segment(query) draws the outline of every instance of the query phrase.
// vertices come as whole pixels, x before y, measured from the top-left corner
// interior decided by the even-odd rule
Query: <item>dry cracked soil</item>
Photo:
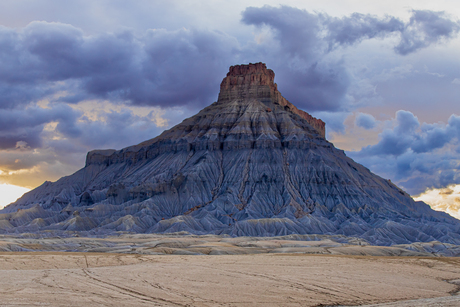
[[[358,305],[375,306],[460,306],[460,296],[456,296],[460,283],[460,259],[445,257],[391,257],[332,255],[290,254],[208,255],[147,255],[135,254],[60,252],[1,252],[0,257],[0,306],[354,306]]]

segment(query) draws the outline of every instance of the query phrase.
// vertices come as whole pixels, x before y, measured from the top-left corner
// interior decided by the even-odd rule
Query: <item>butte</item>
[[[102,235],[124,231],[142,233],[159,233],[186,232],[194,234],[226,234],[232,236],[274,236],[292,234],[328,234],[362,238],[372,244],[383,245],[437,241],[460,245],[460,222],[445,213],[435,211],[423,202],[415,202],[409,195],[387,180],[381,178],[351,159],[325,139],[325,123],[297,108],[282,96],[274,82],[274,72],[261,63],[253,64],[232,66],[221,84],[218,100],[191,117],[155,138],[121,150],[95,150],[88,153],[85,167],[76,172],[53,183],[48,181],[0,211],[0,232],[8,233],[48,231],[61,233],[78,231],[88,235]]]

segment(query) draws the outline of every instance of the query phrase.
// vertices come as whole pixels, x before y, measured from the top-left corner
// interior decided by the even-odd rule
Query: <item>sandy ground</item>
[[[454,296],[460,288],[455,283],[460,284],[460,259],[443,257],[424,258],[420,257],[381,257],[291,254],[211,255],[156,255],[92,253],[22,252],[2,252],[0,256],[0,306],[302,306],[357,305],[391,303],[383,306],[460,306],[460,296]]]
[[[373,246],[358,238],[349,238],[342,236],[318,235],[290,235],[275,237],[234,237],[211,235],[182,235],[134,234],[102,237],[58,236],[52,233],[45,237],[35,234],[0,235],[0,252],[24,252],[28,251],[67,252],[94,252],[163,255],[235,255],[273,253],[298,253],[336,255],[387,256],[419,256],[423,257],[434,256],[460,256],[460,246],[436,242],[419,242],[411,244],[389,246]]]

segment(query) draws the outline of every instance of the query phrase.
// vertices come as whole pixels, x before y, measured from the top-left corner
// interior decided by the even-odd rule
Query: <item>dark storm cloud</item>
[[[279,88],[288,99],[299,107],[311,111],[336,111],[344,108],[344,98],[350,82],[346,68],[340,60],[326,61],[323,58],[325,54],[325,43],[321,35],[323,28],[320,16],[295,8],[284,6],[278,8],[267,6],[260,8],[249,7],[242,14],[242,22],[248,25],[254,25],[259,27],[268,26],[273,30],[274,41],[269,41],[259,48],[264,50],[259,52],[266,60],[270,67],[274,69]],[[265,49],[271,51],[265,53]]]
[[[460,30],[460,23],[444,13],[424,10],[413,10],[408,24],[394,17],[387,16],[380,18],[370,15],[355,13],[348,17],[338,18],[332,18],[325,15],[323,21],[328,32],[326,38],[329,42],[330,49],[337,46],[344,45],[351,45],[364,39],[379,38],[383,38],[389,35],[397,33],[400,37],[400,42],[393,48],[396,52],[402,55],[406,55],[427,47],[443,40],[450,39],[456,36]]]
[[[267,5],[261,8],[249,7],[242,13],[242,22],[248,25],[263,26],[268,26],[275,30],[274,36],[280,43],[284,51],[290,53],[291,56],[308,57],[313,53],[321,50],[322,46],[319,43],[321,31],[323,27],[320,16],[316,14],[312,14],[307,11],[287,6],[273,7]]]
[[[55,120],[74,121],[77,116],[78,116],[73,109],[66,105],[61,104],[50,108],[31,107],[21,110],[17,109],[11,110],[2,110],[0,113],[0,131],[14,130],[18,128],[33,127],[41,125]]]
[[[89,119],[82,112],[75,110],[64,104],[58,104],[47,109],[37,108],[30,108],[22,111],[14,110],[0,110],[5,122],[0,121],[4,125],[0,126],[0,170],[7,173],[13,172],[11,176],[22,180],[32,186],[40,184],[43,177],[28,178],[29,174],[26,170],[30,170],[38,167],[44,172],[51,176],[51,170],[58,178],[83,166],[86,152],[98,148],[120,148],[139,143],[157,136],[164,129],[155,125],[153,112],[144,116],[135,115],[130,109],[123,109],[119,111],[99,111],[92,114],[98,118]],[[55,129],[44,129],[47,123],[55,123]],[[4,142],[8,134],[12,142]],[[23,173],[13,173],[16,171],[26,171]]]
[[[63,134],[66,138],[71,139],[75,142],[88,149],[101,148],[120,148],[136,144],[155,137],[162,131],[162,127],[157,127],[148,114],[144,116],[135,115],[131,110],[126,109],[118,112],[113,111],[101,113],[98,120],[91,120],[84,118],[80,118],[80,120],[69,125],[67,122],[61,122],[57,127],[57,131]]]
[[[59,91],[80,90],[102,77],[113,79],[113,75],[118,76],[122,75],[131,68],[133,50],[126,37],[118,37],[114,35],[105,34],[97,37],[84,37],[83,32],[73,26],[56,23],[34,22],[18,32],[11,29],[2,28],[3,35],[7,39],[6,49],[4,44],[0,45],[0,52],[7,61],[8,65],[0,67],[0,90],[5,89],[9,94],[0,98],[0,107],[9,108],[39,100],[49,95]],[[86,96],[90,95],[92,91],[82,91],[78,94]],[[117,88],[117,84],[113,84],[104,94]]]
[[[275,63],[274,68],[277,73],[276,76],[279,87],[285,97],[297,106],[308,111],[340,111],[348,109],[348,105],[345,101],[345,97],[350,83],[350,79],[346,68],[339,62],[331,62],[333,63],[316,62],[303,69],[300,67],[287,67],[282,64]]]
[[[316,14],[303,10],[286,6],[275,7],[265,6],[261,8],[249,7],[242,14],[242,21],[248,25],[267,26],[275,30],[275,36],[281,43],[284,49],[293,55],[308,56],[311,52],[325,48],[329,51],[336,47],[350,45],[360,42],[365,39],[382,38],[395,34],[400,35],[400,41],[394,50],[400,54],[405,55],[446,39],[452,38],[457,35],[460,30],[460,22],[451,18],[443,12],[436,12],[424,10],[413,10],[408,24],[399,19],[391,16],[379,17],[368,14],[353,13],[349,16],[340,18],[332,17],[324,13]]]
[[[27,127],[23,128],[18,128],[18,129],[5,132],[0,132],[0,150],[3,149],[16,148],[19,142],[24,142],[29,147],[33,148],[37,148],[42,146],[42,141],[40,135],[42,131],[43,127]]]
[[[385,129],[379,136],[380,140],[377,144],[363,148],[358,152],[348,152],[349,155],[372,170],[397,182],[411,193],[416,194],[423,192],[427,188],[441,188],[453,183],[460,183],[460,159],[456,151],[460,138],[460,116],[451,115],[447,124],[420,124],[419,120],[409,111],[397,111],[395,120],[396,124],[393,129]]]
[[[460,116],[452,115],[445,126],[437,124],[420,124],[418,118],[408,111],[401,110],[396,113],[396,126],[392,129],[386,129],[379,135],[380,141],[376,145],[368,146],[362,149],[361,153],[365,155],[391,155],[398,156],[403,154],[410,150],[415,153],[420,153],[429,152],[442,147],[454,140],[458,140],[460,123]]]
[[[9,149],[17,147],[18,142],[25,142],[26,146],[32,149],[37,148],[42,146],[42,138],[41,134],[46,124],[52,122],[57,122],[66,123],[68,133],[71,133],[70,125],[75,122],[80,114],[68,106],[60,104],[51,109],[47,109],[36,107],[30,107],[25,109],[1,110],[0,108],[0,149]]]
[[[142,64],[142,71],[143,79],[139,84],[143,84],[142,88],[134,87],[127,93],[126,98],[141,104],[149,104],[167,106],[182,105],[187,103],[204,106],[216,100],[220,82],[231,64],[233,64],[233,58],[239,53],[237,41],[223,34],[205,31],[183,30],[174,31],[158,30],[149,30],[143,39],[144,45],[145,59]]]
[[[333,18],[325,14],[316,14],[290,7],[283,6],[278,8],[265,6],[261,8],[247,8],[243,13],[242,22],[248,25],[267,26],[271,28],[277,45],[269,48],[241,47],[236,39],[216,31],[184,29],[174,31],[162,30],[149,30],[139,36],[129,31],[88,35],[74,26],[59,23],[33,22],[21,30],[0,27],[0,108],[12,108],[45,98],[61,102],[74,103],[89,99],[108,99],[114,102],[156,106],[205,105],[216,99],[219,83],[227,68],[243,55],[266,62],[277,71],[278,81],[299,105],[310,110],[338,110],[343,108],[345,96],[350,83],[350,78],[342,60],[325,60],[324,56],[334,47],[350,45],[369,38],[382,37],[392,33],[400,33],[402,38],[397,48],[399,53],[406,54],[453,36],[459,31],[459,25],[441,13],[426,11],[414,11],[410,22],[406,24],[393,17],[379,18],[371,15],[353,14],[349,17]]]
[[[381,18],[366,14],[354,13],[348,17],[336,18],[330,17],[326,15],[322,15],[322,21],[328,33],[326,36],[326,40],[328,41],[329,49],[333,49],[333,47],[343,45],[351,45],[361,41],[364,39],[378,38],[382,38],[394,32],[404,32],[405,26],[403,22],[397,18],[388,16]]]
[[[413,52],[448,38],[452,38],[458,33],[460,24],[441,12],[421,11],[413,11],[410,21],[406,23],[397,18],[389,16],[380,17],[356,13],[340,18],[332,17],[323,13],[312,13],[308,11],[286,6],[275,7],[265,6],[258,8],[249,6],[242,14],[242,22],[248,25],[253,25],[259,28],[269,28],[274,39],[261,44],[258,55],[263,55],[269,65],[276,70],[279,87],[290,101],[308,111],[349,111],[350,107],[346,95],[351,83],[350,76],[345,64],[342,59],[338,60],[328,56],[333,50],[355,44],[367,39],[395,36],[400,37],[400,41],[395,48],[396,52],[403,55]]]
[[[361,127],[368,130],[373,129],[376,125],[376,121],[374,117],[372,115],[363,113],[359,113],[356,117],[355,121],[355,125],[359,127]]]
[[[401,31],[401,41],[395,48],[396,52],[403,55],[417,51],[419,49],[424,48],[434,43],[440,42],[440,41],[452,38],[457,35],[460,30],[460,23],[451,19],[444,12],[440,12],[413,10],[409,23],[405,25],[403,31]]]
[[[47,174],[60,177],[84,165],[85,152],[97,148],[122,148],[157,136],[165,128],[156,126],[156,117],[160,114],[162,118],[177,121],[176,113],[184,115],[184,110],[174,110],[170,107],[190,105],[194,108],[212,103],[217,97],[220,80],[232,62],[231,58],[239,52],[236,40],[221,33],[181,29],[177,31],[151,30],[137,37],[128,31],[87,36],[81,30],[70,25],[56,23],[34,22],[19,31],[2,27],[0,29],[0,158],[0,170],[32,186],[40,184],[43,178],[38,176],[35,182],[29,175],[28,170],[37,169]],[[159,106],[170,113],[162,115],[160,108],[144,115],[136,115],[129,108],[119,111],[95,110],[88,119],[84,113],[69,106],[91,98],[97,104],[101,99],[130,106]],[[45,108],[39,107],[37,103],[43,99],[50,101]]]
[[[428,188],[443,188],[451,184],[456,184],[460,183],[460,171],[458,154],[449,150],[437,151],[422,153],[417,153],[409,151],[399,156],[384,156],[386,155],[364,156],[351,151],[346,153],[356,161],[366,166],[372,171],[378,174],[384,178],[390,179],[405,190],[412,195],[416,195],[422,193]]]
[[[0,58],[5,65],[0,66],[0,94],[0,108],[9,108],[39,100],[60,91],[65,91],[66,95],[56,98],[60,101],[72,103],[91,98],[106,99],[139,105],[168,106],[196,103],[204,105],[216,98],[219,80],[232,61],[232,57],[237,51],[237,41],[221,33],[209,31],[181,30],[176,31],[150,30],[142,36],[134,36],[130,31],[114,34],[108,33],[91,36],[85,36],[81,30],[69,25],[55,23],[33,22],[20,31],[0,27]]]

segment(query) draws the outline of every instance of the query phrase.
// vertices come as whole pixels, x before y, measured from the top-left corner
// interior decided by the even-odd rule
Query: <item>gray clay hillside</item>
[[[262,63],[232,66],[222,82],[218,101],[157,137],[137,145],[119,150],[96,150],[88,153],[85,167],[70,176],[62,178],[54,183],[46,182],[0,212],[0,233],[51,231],[80,231],[90,234],[108,234],[120,231],[147,233],[166,233],[184,231],[195,234],[227,234],[233,236],[270,236],[290,234],[336,234],[362,238],[373,244],[386,245],[402,243],[437,241],[460,244],[460,222],[446,214],[434,211],[426,204],[414,201],[410,196],[387,180],[380,178],[352,160],[325,139],[325,123],[296,108],[281,95],[274,81],[274,73]]]

